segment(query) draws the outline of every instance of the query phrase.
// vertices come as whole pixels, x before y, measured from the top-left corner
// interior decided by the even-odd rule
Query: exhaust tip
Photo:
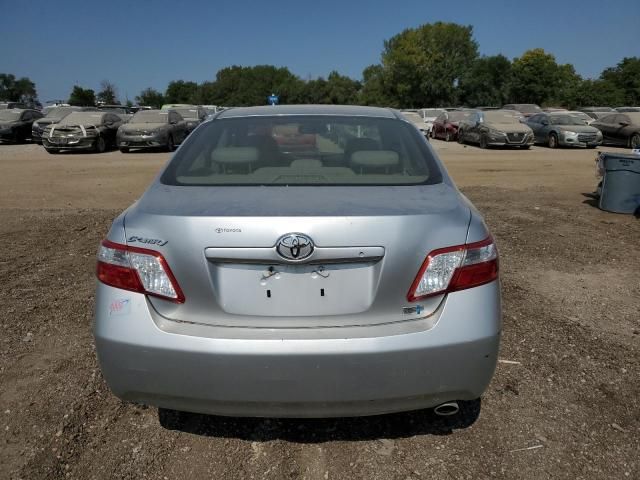
[[[446,402],[435,407],[434,408],[434,413],[439,416],[450,416],[454,415],[458,413],[460,409],[458,404],[455,400],[451,402]]]

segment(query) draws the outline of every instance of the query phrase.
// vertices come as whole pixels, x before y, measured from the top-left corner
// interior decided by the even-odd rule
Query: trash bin
[[[602,163],[604,172],[599,208],[606,211],[617,213],[623,213],[632,214],[640,211],[640,156],[632,154],[612,153],[603,153]]]

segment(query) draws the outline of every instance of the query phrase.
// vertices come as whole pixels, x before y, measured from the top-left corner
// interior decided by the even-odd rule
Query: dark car
[[[550,148],[556,148],[559,146],[568,146],[594,148],[601,143],[603,138],[601,133],[597,128],[587,125],[583,119],[569,113],[557,112],[553,113],[541,113],[528,118],[526,123],[534,132],[535,143],[547,145]]]
[[[32,123],[43,116],[39,111],[30,109],[5,109],[0,111],[0,141],[7,142],[22,143],[31,137]]]
[[[71,113],[79,111],[94,111],[98,110],[94,107],[61,106],[51,108],[48,110],[45,116],[35,121],[32,126],[31,137],[34,142],[41,144],[42,142],[42,135],[45,129],[49,125],[54,124],[59,122]]]
[[[21,102],[1,102],[0,105],[0,110],[7,109],[27,109],[28,107],[27,105]]]
[[[521,113],[524,118],[528,117],[542,112],[541,108],[535,104],[507,104],[502,107],[503,110],[513,110]]]
[[[534,142],[534,138],[532,130],[526,125],[520,122],[517,114],[509,110],[492,110],[488,111],[476,111],[466,119],[459,124],[458,135],[458,139],[459,143],[476,143],[482,148],[486,148],[490,146],[511,146],[529,149]]]
[[[57,153],[62,150],[91,150],[100,153],[116,145],[116,133],[123,121],[120,116],[110,112],[97,111],[93,112],[73,112],[58,123],[47,126],[42,137],[43,146],[50,153]]]
[[[181,143],[187,137],[187,127],[186,123],[180,114],[172,110],[142,110],[134,114],[129,122],[120,126],[117,133],[117,144],[122,153],[127,153],[132,148],[164,148],[168,151],[173,151],[176,145]]]
[[[635,112],[640,112],[640,107],[632,107],[628,106],[626,107],[617,107],[616,106],[615,111],[622,113]]]
[[[182,116],[186,123],[187,127],[187,135],[193,131],[200,123],[206,119],[208,115],[206,110],[202,107],[198,106],[182,106],[174,109],[177,112]]]
[[[441,113],[435,120],[431,132],[432,138],[443,139],[447,142],[458,139],[458,130],[460,122],[465,120],[471,116],[474,112],[473,110],[460,110],[458,111],[452,111]]]
[[[640,112],[627,112],[625,113],[615,113],[602,117],[590,125],[597,128],[603,133],[603,143],[611,145],[625,146],[633,148],[640,148]]]

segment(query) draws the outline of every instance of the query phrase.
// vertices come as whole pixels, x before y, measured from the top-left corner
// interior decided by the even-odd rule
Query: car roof
[[[332,105],[282,105],[278,106],[270,106],[242,107],[230,108],[221,112],[216,118],[232,118],[256,116],[321,115],[358,116],[394,118],[398,118],[393,110],[385,108],[362,106]]]

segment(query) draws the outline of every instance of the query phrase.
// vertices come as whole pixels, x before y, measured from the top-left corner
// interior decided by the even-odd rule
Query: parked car
[[[428,129],[422,116],[418,111],[412,110],[404,110],[400,112],[404,118],[415,126],[425,137],[428,136]]]
[[[42,144],[42,135],[46,127],[49,125],[57,123],[70,114],[77,111],[97,111],[96,107],[93,107],[59,106],[61,107],[57,107],[49,108],[45,115],[41,118],[35,121],[32,125],[31,137],[34,142]]]
[[[439,115],[434,122],[431,132],[432,138],[443,139],[448,142],[449,141],[457,140],[458,136],[458,130],[460,122],[465,120],[471,116],[474,112],[473,110],[460,110],[458,111],[444,112]]]
[[[518,112],[522,114],[522,116],[526,118],[532,115],[542,112],[541,108],[535,104],[507,104],[502,107],[503,110],[513,110]]]
[[[531,128],[519,121],[519,117],[511,110],[491,110],[487,111],[477,111],[467,118],[459,123],[458,134],[458,141],[461,143],[476,143],[482,148],[486,148],[490,146],[515,146],[525,149],[529,149],[534,142],[534,137]]]
[[[58,123],[47,126],[42,134],[42,142],[45,149],[50,153],[57,153],[63,150],[92,150],[99,153],[116,146],[116,132],[124,120],[115,113],[101,111],[89,112],[74,112],[65,117]]]
[[[113,393],[122,399],[169,409],[235,416],[318,417],[367,415],[434,407],[437,415],[457,413],[457,401],[478,399],[490,382],[497,360],[501,328],[501,308],[497,248],[479,213],[459,191],[424,137],[394,110],[369,107],[322,105],[233,108],[202,124],[185,142],[143,196],[116,219],[98,251],[94,333],[100,368]],[[248,145],[266,145],[274,125],[298,124],[300,132],[314,132],[321,138],[311,150],[288,153]],[[259,144],[251,141],[262,134],[267,140]]]
[[[616,106],[615,111],[622,113],[635,112],[640,112],[640,107],[617,107]]]
[[[568,110],[568,109],[560,107],[547,107],[542,109],[542,111],[546,113],[561,112],[567,112]]]
[[[28,109],[27,105],[21,102],[1,102],[0,105],[0,110],[13,109]]]
[[[528,118],[526,123],[532,130],[534,134],[535,143],[540,144],[544,144],[551,148],[556,148],[560,146],[566,146],[594,148],[602,143],[603,138],[601,132],[596,128],[588,125],[581,119],[568,113],[560,112],[553,113],[543,113],[532,116]]]
[[[199,106],[190,106],[186,107],[178,107],[174,110],[179,113],[183,118],[186,123],[187,131],[187,135],[191,133],[200,123],[206,119],[208,115],[206,110]]]
[[[423,119],[426,127],[426,135],[430,136],[435,119],[442,113],[448,111],[444,109],[437,108],[433,109],[421,109],[417,111]]]
[[[139,110],[129,122],[120,126],[117,133],[117,145],[121,152],[126,153],[132,148],[156,148],[163,147],[168,151],[173,151],[176,145],[180,144],[187,137],[187,128],[186,123],[179,113],[173,110]]]
[[[640,148],[640,112],[627,112],[625,113],[614,113],[603,117],[590,124],[594,127],[598,128],[603,134],[603,143],[611,145],[627,146],[633,148]]]
[[[23,143],[29,138],[31,138],[31,131],[33,122],[43,116],[39,111],[31,109],[4,109],[0,111],[0,141],[5,142]]]

